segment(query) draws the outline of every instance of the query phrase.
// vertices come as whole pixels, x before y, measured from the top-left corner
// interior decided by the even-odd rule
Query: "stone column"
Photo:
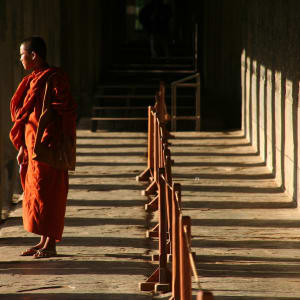
[[[14,0],[8,1],[0,1],[0,101],[0,197],[0,208],[2,203],[11,201],[12,193],[12,185],[16,176],[12,177],[12,169],[16,167],[15,160],[16,156],[16,152],[9,140],[8,136],[12,123],[11,123],[9,106],[11,98],[20,81],[25,74],[19,61],[19,48],[21,40],[28,36],[39,35],[44,38],[48,46],[48,53],[49,63],[59,65],[60,61],[60,0],[46,0],[40,1],[28,0],[26,1]]]

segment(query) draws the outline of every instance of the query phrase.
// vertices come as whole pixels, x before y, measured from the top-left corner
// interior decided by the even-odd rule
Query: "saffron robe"
[[[50,121],[45,131],[42,141],[54,149],[58,149],[63,136],[76,136],[76,116],[75,112],[76,106],[70,94],[70,89],[67,78],[60,69],[46,67],[33,72],[24,78],[17,89],[11,101],[11,116],[14,123],[10,133],[10,138],[17,151],[22,145],[25,150],[25,154],[20,169],[21,182],[24,190],[23,205],[23,222],[25,230],[33,233],[50,237],[58,241],[61,240],[64,226],[64,221],[68,189],[68,171],[59,169],[43,162],[37,161],[33,159],[36,135],[43,106],[43,99],[47,80],[51,76],[50,95],[51,99],[50,103],[51,107],[55,112],[56,120]]]

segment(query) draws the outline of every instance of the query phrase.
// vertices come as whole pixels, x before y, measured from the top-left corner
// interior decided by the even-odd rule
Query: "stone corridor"
[[[148,214],[143,210],[147,199],[141,195],[144,185],[135,181],[135,177],[146,168],[146,133],[113,132],[78,130],[77,169],[70,175],[70,188],[63,241],[58,245],[58,257],[42,260],[18,256],[21,250],[36,242],[36,237],[24,231],[22,227],[20,202],[7,221],[0,228],[0,299],[32,300],[57,299],[74,299],[133,300],[168,299],[171,294],[157,295],[138,291],[138,283],[144,281],[155,268],[149,256],[157,251],[157,242],[146,239],[145,230],[155,223],[156,215]],[[172,167],[173,179],[182,184],[182,202],[184,214],[192,217],[192,247],[196,254],[197,267],[202,287],[211,290],[217,300],[229,299],[270,300],[300,299],[300,230],[299,211],[274,180],[273,176],[240,131],[232,132],[176,132],[170,148],[175,163]],[[196,293],[197,285],[195,281],[193,287]]]

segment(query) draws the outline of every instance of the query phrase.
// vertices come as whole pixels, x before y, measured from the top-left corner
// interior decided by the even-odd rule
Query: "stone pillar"
[[[274,96],[273,101],[273,147],[273,165],[272,163],[275,178],[279,185],[284,186],[284,170],[285,166],[284,162],[285,142],[285,105],[286,83],[286,77],[279,71],[275,71],[274,79],[273,92]]]
[[[273,145],[275,131],[273,125],[274,127],[273,115],[274,117],[274,93],[273,95],[274,90],[273,87],[275,83],[274,84],[273,77],[273,71],[267,68],[266,96],[266,108],[267,112],[266,117],[267,118],[266,123],[266,136],[267,140],[266,145],[266,164],[275,175],[274,166],[274,143]]]
[[[26,1],[14,0],[9,1],[0,1],[0,64],[2,67],[0,69],[0,169],[0,206],[5,202],[11,201],[12,191],[12,185],[14,181],[12,169],[15,165],[16,151],[12,146],[9,140],[8,135],[12,124],[10,118],[9,104],[12,96],[22,78],[25,74],[19,61],[19,48],[21,40],[32,35],[39,35],[44,38],[48,46],[48,60],[50,64],[60,65],[60,0],[46,0],[40,1],[28,0]]]
[[[266,0],[264,1],[255,0],[251,1],[244,1],[245,9],[245,17],[242,24],[245,56],[242,61],[248,60],[246,74],[242,82],[243,102],[243,120],[245,134],[272,172],[277,182],[295,202],[299,203],[299,111],[300,53],[298,28],[300,23],[298,12],[300,8],[300,2],[291,0],[287,2]],[[244,73],[242,65],[242,77]],[[250,67],[251,71],[247,76]]]
[[[241,129],[244,133],[246,137],[246,132],[247,128],[246,123],[246,74],[247,70],[246,57],[246,53],[245,49],[243,49],[241,57],[241,88],[242,92],[241,97]]]
[[[295,141],[295,145],[296,153],[295,151],[296,157],[296,174],[295,178],[296,192],[295,197],[296,199],[300,199],[300,151],[299,138],[296,138]],[[298,137],[300,133],[300,81],[297,82],[298,88],[297,103],[295,108],[295,112],[296,122],[295,126],[297,129],[297,133],[296,131],[297,137]]]
[[[266,70],[265,66],[260,64],[259,66],[260,70],[259,72],[260,74],[260,81],[259,98],[259,102],[258,102],[260,114],[259,115],[259,139],[260,137],[259,146],[259,152],[264,161],[266,161]]]
[[[296,175],[294,171],[296,167],[295,155],[297,150],[295,146],[299,137],[295,134],[297,131],[297,127],[295,123],[295,118],[297,109],[297,105],[298,99],[294,97],[298,94],[297,90],[294,94],[294,84],[297,84],[292,80],[286,78],[285,85],[285,94],[282,115],[283,118],[282,123],[282,134],[283,134],[282,138],[283,142],[282,141],[281,157],[283,165],[281,168],[283,170],[282,175],[282,181],[285,188],[290,197],[294,197],[293,196],[295,192],[294,189],[296,182]],[[298,89],[298,83],[295,88]]]
[[[252,90],[251,83],[252,83],[251,78],[252,63],[250,57],[246,57],[246,73],[245,78],[246,76],[245,93],[245,105],[244,103],[245,109],[245,123],[246,137],[251,143],[252,141],[252,124],[251,119],[252,113],[251,100],[251,94]]]
[[[102,1],[94,0],[83,1],[65,0],[61,2],[62,26],[61,35],[61,47],[62,67],[68,74],[70,79],[73,95],[79,106],[78,113],[89,116],[93,93],[99,81],[102,66],[107,58],[104,58],[103,51],[104,43],[102,43],[104,33],[102,29],[104,10],[110,23],[112,23],[113,14],[110,10],[111,2],[105,2],[105,5]],[[106,30],[112,24],[107,24]]]
[[[250,114],[251,122],[252,134],[251,138],[252,144],[256,151],[258,150],[258,143],[259,139],[258,132],[258,114],[259,114],[257,102],[258,102],[257,96],[257,92],[259,88],[258,84],[258,80],[259,76],[257,73],[257,61],[253,60],[252,61],[251,76],[250,81],[251,79],[251,116]]]
[[[3,142],[4,140],[3,133],[4,135],[4,122],[2,104],[2,100],[0,103],[0,221],[1,223],[2,215],[2,209],[4,196],[4,150],[3,152],[4,148]],[[1,82],[2,82],[1,78],[2,76],[0,74],[0,90],[2,90],[2,86]],[[0,57],[0,63],[2,63],[1,58],[1,54]],[[1,48],[1,44],[0,42],[0,46]],[[1,6],[0,8],[1,10]]]
[[[213,114],[224,121],[224,127],[231,128],[239,128],[241,125],[241,72],[240,74],[242,49],[241,40],[241,28],[240,24],[241,14],[241,0],[223,1],[225,0],[203,0],[203,28],[204,32],[203,36],[201,52],[203,53],[203,78],[205,95],[204,100],[205,100],[203,112]]]

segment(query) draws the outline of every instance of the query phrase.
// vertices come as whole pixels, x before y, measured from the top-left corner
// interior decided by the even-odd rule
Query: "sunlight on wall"
[[[255,149],[264,162],[266,166],[270,168],[278,184],[284,188],[292,199],[297,200],[299,171],[298,154],[298,109],[299,85],[293,80],[285,76],[282,71],[267,68],[264,64],[247,55],[245,48],[241,56],[241,75],[242,97],[242,127],[246,137]]]

